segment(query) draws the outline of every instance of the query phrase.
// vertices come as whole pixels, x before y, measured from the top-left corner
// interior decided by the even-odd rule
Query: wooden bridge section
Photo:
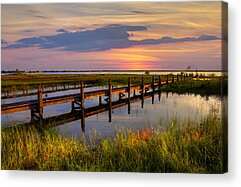
[[[43,88],[43,85],[38,85],[37,94],[37,99],[33,100],[29,100],[1,105],[1,113],[5,114],[27,110],[31,110],[31,123],[43,125],[54,123],[61,124],[70,120],[76,119],[81,119],[81,124],[83,131],[85,128],[85,118],[108,110],[109,112],[109,123],[112,119],[112,109],[120,107],[128,104],[128,113],[130,113],[130,104],[139,100],[143,101],[142,102],[142,108],[144,104],[144,99],[148,97],[153,96],[153,100],[155,92],[160,92],[160,88],[165,85],[179,81],[191,78],[193,77],[177,75],[176,76],[172,75],[166,75],[164,80],[160,79],[163,78],[159,75],[157,80],[153,75],[152,80],[149,84],[144,82],[144,78],[141,79],[141,84],[131,84],[131,78],[128,78],[128,85],[126,86],[113,88],[112,82],[109,78],[108,85],[108,89],[97,90],[93,91],[85,92],[84,90],[85,86],[85,82],[81,80],[79,86],[75,88],[80,90],[80,92],[76,94],[71,94],[51,97],[47,98],[43,98],[43,94],[47,94],[46,93]],[[67,103],[71,103],[71,112],[63,115],[52,117],[44,119],[43,117],[44,107],[60,104]],[[85,108],[84,101],[92,98],[99,98],[99,104],[100,105],[88,108]],[[117,94],[119,95],[119,99],[116,101],[112,101],[112,96]],[[131,97],[131,93],[133,94]],[[101,102],[105,102],[104,104]]]

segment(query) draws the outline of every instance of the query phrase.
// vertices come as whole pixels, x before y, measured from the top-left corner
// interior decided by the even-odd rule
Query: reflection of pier
[[[139,100],[141,100],[141,104],[143,109],[145,98],[152,97],[152,103],[154,103],[154,94],[159,93],[159,99],[160,97],[160,90],[161,86],[188,78],[188,77],[178,75],[174,76],[166,75],[165,80],[162,81],[160,74],[156,80],[153,75],[151,83],[145,83],[143,76],[141,80],[141,84],[131,85],[131,78],[128,79],[128,85],[123,87],[113,88],[111,80],[109,80],[108,85],[108,89],[99,90],[87,92],[84,91],[85,85],[83,81],[80,84],[80,93],[78,94],[65,95],[46,98],[42,98],[45,93],[43,89],[43,85],[38,85],[37,100],[30,100],[2,105],[2,114],[17,112],[27,110],[31,110],[31,123],[39,124],[45,126],[58,125],[76,120],[81,119],[81,124],[83,131],[85,128],[85,118],[108,110],[109,118],[109,122],[113,121],[112,120],[112,109],[120,107],[128,104],[128,114],[130,114],[130,104]],[[66,103],[71,101],[72,111],[69,113],[44,119],[43,116],[43,107],[59,104]],[[84,103],[85,99],[89,99],[91,98],[99,98],[99,104],[100,105],[88,108],[85,108]],[[118,94],[120,99],[114,102],[112,96]]]
[[[65,124],[71,122],[82,119],[81,120],[81,127],[83,132],[85,132],[85,118],[101,113],[106,111],[110,111],[113,109],[127,105],[128,105],[128,114],[130,114],[131,108],[131,103],[137,102],[141,100],[142,102],[142,108],[144,103],[144,99],[151,98],[152,98],[152,104],[154,104],[154,98],[155,94],[159,94],[159,101],[161,98],[161,93],[158,89],[157,91],[145,93],[144,98],[140,95],[132,96],[130,99],[126,98],[115,101],[112,102],[111,110],[109,110],[109,103],[99,105],[84,109],[84,112],[81,111],[83,110],[72,110],[71,112],[43,119],[43,127],[46,128],[50,128]],[[24,124],[21,124],[22,126],[34,124],[33,120],[32,122]],[[112,117],[112,112],[109,112],[109,121],[111,121]],[[83,113],[85,115],[79,115]],[[167,94],[168,96],[168,91]]]

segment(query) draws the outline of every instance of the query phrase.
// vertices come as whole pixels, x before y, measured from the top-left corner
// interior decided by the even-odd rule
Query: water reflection
[[[176,118],[182,122],[188,118],[192,121],[200,121],[202,118],[207,116],[210,112],[214,112],[220,115],[221,113],[221,100],[215,96],[206,98],[198,95],[188,94],[184,95],[172,94],[163,92],[163,93],[154,95],[144,100],[144,105],[142,109],[142,100],[130,104],[130,114],[128,114],[128,105],[123,106],[112,110],[112,122],[108,122],[109,120],[107,111],[86,118],[85,136],[88,138],[89,135],[94,133],[95,131],[105,137],[113,137],[117,129],[129,129],[133,130],[150,127],[158,128],[160,125],[164,126],[170,119]],[[59,132],[61,134],[70,137],[78,137],[83,135],[81,127],[81,121],[79,120],[55,127]],[[3,126],[10,124],[14,121],[21,123],[30,121],[30,111],[23,111],[15,113],[3,115],[1,120]],[[66,104],[56,105],[44,108],[44,118],[70,112],[71,110],[71,103],[64,103]],[[85,107],[88,108],[99,104],[99,98],[85,100]],[[118,95],[113,96],[113,101],[118,100]]]

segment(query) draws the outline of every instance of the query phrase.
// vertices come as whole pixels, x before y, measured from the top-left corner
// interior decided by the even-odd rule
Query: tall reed
[[[220,119],[215,115],[211,115],[199,123],[191,122],[187,120],[184,124],[173,120],[169,122],[168,128],[164,130],[147,129],[143,131],[130,132],[126,133],[116,133],[115,139],[103,139],[97,144],[87,144],[84,139],[69,139],[60,135],[53,131],[46,131],[41,134],[34,127],[2,129],[2,161],[1,166],[3,170],[68,170],[89,171],[146,172],[175,172],[198,173],[223,173],[222,158],[222,144]]]

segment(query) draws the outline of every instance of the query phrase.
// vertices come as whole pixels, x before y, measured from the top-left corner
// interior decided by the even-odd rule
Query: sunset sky
[[[32,4],[10,5],[2,5],[2,55],[1,64],[2,70],[96,70],[146,70],[185,69],[190,65],[192,69],[202,69],[221,70],[221,2],[171,2],[167,3],[159,2],[126,2],[124,3],[101,3],[57,4]]]

